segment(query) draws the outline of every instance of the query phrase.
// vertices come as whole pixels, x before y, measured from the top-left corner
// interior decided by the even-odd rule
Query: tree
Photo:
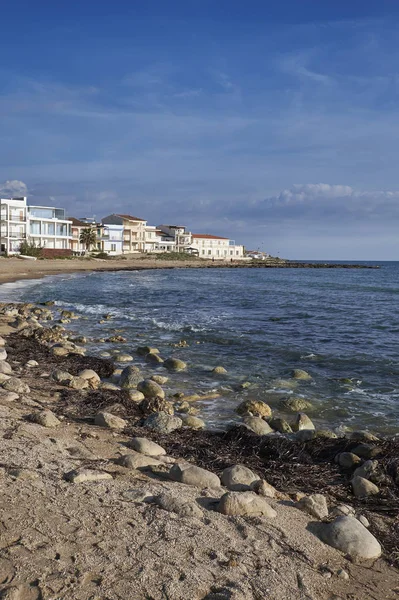
[[[96,241],[96,233],[95,229],[90,227],[91,228],[86,228],[81,230],[79,241],[85,246],[86,250],[86,252],[89,252],[91,247],[95,245]]]

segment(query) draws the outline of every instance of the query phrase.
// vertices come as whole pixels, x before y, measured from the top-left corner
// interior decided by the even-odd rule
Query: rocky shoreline
[[[209,432],[195,410],[196,397],[167,397],[164,388],[168,377],[191,366],[171,357],[165,364],[165,375],[154,374],[144,379],[133,355],[129,357],[129,367],[117,370],[112,360],[86,356],[85,339],[72,334],[67,327],[74,314],[61,313],[48,306],[0,304],[0,405],[3,446],[1,470],[3,526],[0,562],[0,597],[14,600],[108,598],[223,600],[294,599],[395,598],[399,562],[399,442],[361,431],[339,438],[329,430],[317,430],[306,414],[298,411],[292,424],[273,416],[270,407],[262,401],[246,400],[237,409],[242,421],[228,431]],[[160,358],[155,348],[141,347],[136,350],[149,365],[158,365]],[[307,378],[307,373],[296,369],[292,378]]]

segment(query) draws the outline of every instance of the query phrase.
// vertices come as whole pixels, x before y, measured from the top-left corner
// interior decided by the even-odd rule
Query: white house
[[[196,248],[200,258],[204,258],[218,260],[240,260],[244,258],[244,247],[241,245],[236,245],[234,240],[230,240],[229,238],[206,234],[192,234],[191,248]]]
[[[126,214],[113,214],[101,219],[102,225],[119,225],[123,227],[123,246],[122,244],[123,253],[129,253],[144,252],[145,246],[146,233],[145,228],[147,224],[146,220]]]
[[[122,254],[123,238],[123,226],[115,224],[105,225],[100,223],[96,223],[95,219],[86,218],[78,219],[70,217],[72,233],[71,248],[74,253],[83,254],[87,251],[85,244],[80,241],[80,237],[82,230],[92,228],[96,234],[96,240],[95,245],[89,251],[104,252],[111,255],[117,255]]]
[[[192,236],[191,232],[187,231],[186,227],[181,225],[160,225],[156,228],[163,233],[163,241],[174,242],[174,247],[173,251],[178,252],[183,252],[187,250],[191,245],[192,240]]]
[[[32,241],[37,245],[46,249],[58,249],[67,250],[71,248],[71,242],[72,238],[71,231],[71,221],[66,218],[64,209],[61,208],[27,205],[27,219],[28,223],[27,230],[27,235],[28,241]]]
[[[27,231],[27,209],[26,196],[19,198],[14,198],[0,199],[0,254],[8,254],[10,255],[18,253],[22,242],[26,241]]]

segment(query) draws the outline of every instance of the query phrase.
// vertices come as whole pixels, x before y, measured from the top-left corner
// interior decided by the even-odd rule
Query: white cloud
[[[0,195],[4,197],[4,196],[9,197],[15,197],[26,196],[28,193],[28,189],[25,183],[21,181],[17,180],[8,180],[0,184]]]

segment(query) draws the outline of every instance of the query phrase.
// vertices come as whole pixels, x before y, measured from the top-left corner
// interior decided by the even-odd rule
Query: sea
[[[308,400],[312,405],[306,412],[318,427],[327,427],[338,432],[359,429],[399,436],[399,262],[379,262],[380,269],[172,269],[66,274],[0,285],[0,301],[56,302],[55,310],[69,309],[82,317],[66,325],[74,334],[88,336],[87,353],[95,355],[119,351],[131,354],[145,377],[155,373],[166,374],[165,368],[150,366],[134,352],[138,346],[149,345],[157,347],[162,357],[176,356],[189,364],[187,370],[170,376],[165,388],[168,395],[218,393],[218,398],[196,401],[196,407],[210,429],[223,428],[239,420],[234,409],[246,398],[265,400],[276,414],[290,420],[294,415],[282,407],[282,399],[298,397]],[[293,369],[305,369],[313,378],[308,381],[296,381],[291,378]],[[122,335],[128,341],[117,345],[98,341],[115,334]],[[228,372],[224,375],[214,375],[211,369],[222,365]],[[108,312],[112,319],[99,323]]]

